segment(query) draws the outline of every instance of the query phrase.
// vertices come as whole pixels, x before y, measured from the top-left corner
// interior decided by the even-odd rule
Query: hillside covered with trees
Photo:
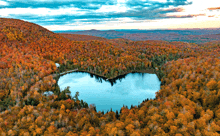
[[[107,39],[88,36],[79,38],[78,41],[76,36],[57,34],[50,31],[38,25],[20,20],[12,19],[0,18],[0,135],[60,135],[66,136],[89,135],[98,135],[123,136],[128,135],[137,136],[160,135],[164,136],[174,135],[178,136],[187,135],[199,135],[216,136],[220,135],[220,41],[206,43],[198,45],[191,43],[159,41],[133,41],[125,39]],[[78,93],[73,97],[69,95],[69,87],[64,90],[60,90],[57,84],[58,74],[65,71],[74,69],[89,72],[106,78],[111,79],[124,74],[136,71],[141,72],[146,72],[151,71],[155,72],[161,81],[161,89],[157,92],[154,100],[143,101],[140,105],[130,108],[122,107],[120,111],[107,113],[97,112],[94,106],[78,99]],[[51,91],[55,94],[48,96],[42,95],[47,91]],[[55,63],[60,63],[60,68],[56,67]]]

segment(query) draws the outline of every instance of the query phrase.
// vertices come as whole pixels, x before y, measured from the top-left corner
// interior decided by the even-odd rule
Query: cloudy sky
[[[20,19],[38,24],[50,30],[85,30],[96,29],[100,30],[117,29],[173,29],[196,28],[220,28],[220,0],[105,0],[37,0],[0,0],[0,17],[7,18],[13,18]]]

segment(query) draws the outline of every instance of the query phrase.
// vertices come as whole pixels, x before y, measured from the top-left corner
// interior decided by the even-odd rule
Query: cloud
[[[100,0],[54,0],[8,0],[6,1],[0,0],[0,4],[4,2],[4,6],[0,6],[0,17],[14,18],[21,19],[35,23],[43,26],[54,25],[52,26],[63,25],[67,25],[72,26],[92,24],[96,24],[111,23],[109,24],[117,23],[139,23],[148,22],[156,19],[177,18],[191,18],[198,15],[196,13],[185,15],[176,15],[176,13],[184,12],[185,10],[184,6],[193,4],[192,2],[187,0],[110,0],[106,1]],[[167,14],[169,13],[174,13],[174,15]]]
[[[4,8],[0,9],[0,16],[9,17],[7,16],[13,17],[20,16],[24,15],[25,16],[31,15],[29,16],[49,16],[66,15],[71,15],[75,14],[80,15],[85,14],[85,11],[82,10],[77,8],[71,7],[69,8],[61,8],[57,9],[41,8],[14,8],[16,9],[12,8]]]
[[[164,9],[164,11],[171,12],[182,12],[186,10],[183,8],[167,8],[169,9]]]
[[[164,16],[167,18],[189,18],[201,16],[206,16],[206,14],[192,14],[188,15],[170,15]]]
[[[117,13],[121,12],[125,12],[129,9],[128,8],[119,4],[115,5],[104,5],[99,9],[94,12],[96,12],[100,13],[101,12],[108,13],[113,12],[117,12]]]
[[[182,5],[188,5],[192,4],[192,2],[187,0],[171,0],[173,1],[169,0],[144,0],[146,1],[140,0],[136,0],[138,1],[132,0],[128,0],[126,3],[127,6],[131,8],[140,10],[141,9],[155,9],[166,8],[170,6],[172,6],[176,7]]]
[[[38,13],[33,13],[37,10],[41,11],[41,10],[45,12],[45,15],[52,15],[54,14],[50,12],[53,12],[59,16],[61,14],[65,13],[69,10],[74,8],[78,10],[79,11],[87,11],[88,14],[97,14],[97,15],[103,12],[104,12],[105,15],[116,15],[111,13],[119,13],[119,17],[120,16],[120,12],[125,12],[136,13],[138,14],[143,11],[146,12],[146,9],[153,10],[165,7],[169,7],[171,5],[176,6],[190,4],[185,0],[177,0],[165,2],[158,1],[152,0],[135,0],[137,1],[131,0],[117,0],[119,1],[113,0],[104,1],[102,0],[86,0],[88,1],[76,0],[73,1],[69,0],[27,0],[8,0],[9,4],[3,4],[5,5],[4,10],[0,8],[2,11],[6,11],[10,12],[4,14],[12,14],[12,10],[16,11],[20,14],[26,14],[21,10],[26,10],[28,14],[32,14],[35,15]],[[40,15],[42,15],[42,12],[39,12]],[[60,12],[62,13],[57,13]],[[16,14],[18,13],[13,13]]]
[[[0,0],[0,8],[1,6],[5,6],[9,5],[7,2]]]
[[[183,12],[185,8],[181,8],[177,6],[183,6],[192,4],[192,2],[191,1],[183,0],[145,0],[138,0],[136,1],[132,0],[128,0],[126,3],[127,7],[128,7],[131,9],[126,12],[117,14],[118,17],[123,17],[121,16],[130,17],[137,20],[152,19],[150,20],[157,19],[161,19],[166,18],[166,14],[168,13]],[[116,14],[112,14],[115,16],[116,16]],[[171,7],[173,8],[170,8]]]
[[[210,7],[212,8],[208,8],[208,10],[220,10],[220,7]]]
[[[215,15],[210,15],[207,17],[215,17]]]
[[[56,9],[62,7],[71,7],[73,6],[77,8],[84,9],[90,9],[95,10],[100,8],[102,4],[103,5],[113,5],[114,3],[114,1],[112,0],[105,1],[99,0],[91,0],[87,1],[83,0],[73,0],[75,1],[67,0],[10,0],[10,6],[7,7],[14,8],[47,8]]]

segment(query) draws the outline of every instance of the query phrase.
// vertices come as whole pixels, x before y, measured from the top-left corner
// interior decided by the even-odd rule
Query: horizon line
[[[105,31],[116,30],[114,31],[121,30],[132,30],[145,31],[160,30],[216,30],[220,29],[220,28],[179,28],[175,29],[87,29],[73,30],[49,30],[53,32],[60,31],[93,31],[91,30],[100,31]]]

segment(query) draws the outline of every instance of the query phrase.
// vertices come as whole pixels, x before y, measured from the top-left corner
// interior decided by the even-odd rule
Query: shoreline
[[[85,72],[93,75],[98,76],[106,80],[112,81],[110,80],[115,80],[120,77],[123,76],[124,76],[130,73],[143,73],[156,74],[157,76],[157,72],[153,69],[139,70],[134,70],[128,71],[116,76],[109,78],[106,77],[102,75],[94,73],[90,71],[83,70],[79,70],[78,68],[73,70],[69,70],[56,74],[52,74],[53,77],[57,77],[59,78],[61,76],[65,75],[69,73],[76,72]]]

